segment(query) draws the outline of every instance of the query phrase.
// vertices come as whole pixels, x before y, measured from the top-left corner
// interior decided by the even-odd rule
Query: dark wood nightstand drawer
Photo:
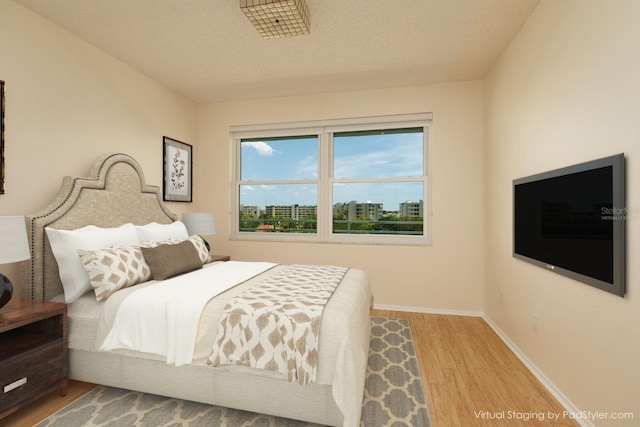
[[[22,334],[20,341],[41,341],[35,348],[12,355],[8,349],[3,347],[2,351],[7,358],[3,360],[0,372],[0,413],[22,403],[47,394],[60,387],[66,379],[66,373],[64,367],[65,343],[63,338],[48,338],[44,340],[41,336],[30,336],[26,334]]]
[[[58,389],[62,395],[66,395],[67,377],[67,304],[60,303],[13,299],[0,312],[0,420],[37,399]]]

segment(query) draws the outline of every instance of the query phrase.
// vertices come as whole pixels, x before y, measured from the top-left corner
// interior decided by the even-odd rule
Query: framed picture
[[[4,194],[5,190],[4,186],[5,176],[5,150],[4,146],[5,136],[5,82],[0,79],[0,194]]]
[[[165,201],[188,202],[192,202],[192,146],[165,136],[163,139],[163,159],[164,169],[163,198]]]

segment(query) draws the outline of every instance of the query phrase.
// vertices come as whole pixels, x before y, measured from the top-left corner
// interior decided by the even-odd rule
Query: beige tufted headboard
[[[143,225],[150,222],[169,223],[177,219],[176,215],[169,211],[163,202],[159,187],[146,185],[143,172],[138,162],[128,155],[119,153],[101,155],[94,163],[87,177],[65,177],[58,193],[53,202],[40,212],[26,217],[32,256],[25,273],[26,281],[22,288],[22,298],[41,300],[48,300],[63,292],[56,262],[49,245],[44,228],[49,227],[70,230],[89,225],[95,225],[99,227],[115,227],[129,222],[138,225]]]

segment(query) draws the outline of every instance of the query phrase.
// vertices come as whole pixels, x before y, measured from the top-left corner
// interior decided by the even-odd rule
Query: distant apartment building
[[[383,203],[363,202],[351,201],[348,203],[338,203],[333,206],[333,211],[334,215],[341,213],[345,215],[347,220],[352,220],[356,218],[368,218],[376,222],[383,214]]]
[[[307,218],[312,217],[317,215],[317,206],[305,205],[301,206],[298,206],[298,217],[296,218]]]
[[[423,202],[421,199],[419,202],[407,201],[399,204],[399,216],[402,217],[416,218],[417,217],[424,217],[423,212]]]
[[[260,215],[260,211],[259,207],[254,205],[252,206],[245,205],[241,205],[240,208],[240,213],[243,215],[248,215],[254,218],[259,218]]]
[[[283,218],[302,219],[314,216],[317,214],[317,206],[301,205],[296,204],[292,205],[267,205],[264,212],[268,217]]]

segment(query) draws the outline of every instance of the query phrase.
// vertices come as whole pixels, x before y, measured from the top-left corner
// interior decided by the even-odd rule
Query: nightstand
[[[212,262],[217,261],[222,261],[227,262],[225,261],[230,261],[230,256],[226,255],[211,255]]]
[[[68,369],[67,358],[67,305],[60,303],[14,299],[0,310],[0,395],[0,419],[16,411],[20,408],[59,388],[61,395],[66,395]]]

